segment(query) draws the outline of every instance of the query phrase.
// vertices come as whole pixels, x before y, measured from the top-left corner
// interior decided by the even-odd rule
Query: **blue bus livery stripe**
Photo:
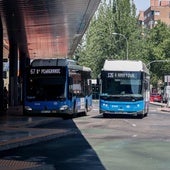
[[[139,101],[131,102],[118,102],[110,101],[100,100],[100,110],[104,111],[115,112],[138,112],[144,110],[144,102],[143,100]]]
[[[71,102],[68,100],[64,101],[36,101],[30,102],[26,101],[25,104],[25,106],[30,106],[28,107],[32,108],[33,112],[35,110],[59,110],[61,106],[66,105],[70,106],[71,107],[72,102]]]

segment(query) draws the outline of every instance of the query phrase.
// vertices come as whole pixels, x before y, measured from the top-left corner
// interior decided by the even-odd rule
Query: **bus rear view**
[[[145,65],[141,61],[121,60],[106,60],[104,64],[104,66],[101,72],[101,90],[99,104],[99,109],[101,114],[105,117],[109,115],[118,114],[122,114],[133,115],[141,117],[145,116],[148,114],[149,100],[149,72]]]

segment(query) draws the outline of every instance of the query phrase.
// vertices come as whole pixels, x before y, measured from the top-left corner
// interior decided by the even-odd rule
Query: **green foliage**
[[[159,21],[157,25],[152,29],[150,31],[148,35],[147,42],[149,44],[149,48],[148,51],[150,55],[149,56],[148,61],[153,63],[150,66],[150,68],[151,76],[155,78],[153,79],[156,80],[151,82],[153,83],[157,81],[158,83],[158,79],[163,80],[163,78],[165,74],[170,74],[170,62],[165,62],[168,60],[170,61],[170,50],[169,52],[170,42],[169,38],[170,36],[170,28],[165,24]],[[157,61],[159,62],[154,62],[152,61]]]
[[[76,58],[81,65],[87,66],[91,68],[93,72],[93,78],[96,78],[100,72],[106,59],[126,59],[127,55],[127,47],[129,54],[129,60],[141,60],[147,64],[155,60],[165,60],[170,59],[170,49],[169,51],[170,43],[170,28],[165,25],[164,23],[158,22],[157,26],[150,30],[142,28],[138,25],[138,19],[136,16],[136,9],[135,5],[131,3],[131,0],[111,0],[109,1],[103,0],[96,14],[91,21],[90,25],[77,49],[75,54]],[[159,79],[163,79],[164,74],[170,74],[170,62],[164,62],[162,63],[159,62],[150,64],[150,69],[152,78],[151,80],[154,85]],[[128,47],[125,38],[126,37],[128,42]],[[118,33],[114,36],[113,33]],[[120,34],[126,36],[120,36]]]

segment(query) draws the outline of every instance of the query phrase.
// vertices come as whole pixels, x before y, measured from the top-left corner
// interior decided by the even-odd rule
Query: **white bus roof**
[[[142,61],[128,60],[105,60],[105,62],[102,70],[105,71],[138,71],[145,72],[149,74],[149,71],[146,66]]]

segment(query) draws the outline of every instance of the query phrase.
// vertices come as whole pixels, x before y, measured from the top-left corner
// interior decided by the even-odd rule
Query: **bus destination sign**
[[[41,75],[52,74],[61,74],[61,69],[59,68],[31,68],[30,70],[30,74],[32,75],[43,74]]]
[[[122,72],[108,72],[107,74],[107,78],[114,78],[125,79],[123,78],[128,79],[136,79],[137,77],[137,73],[131,72],[126,72],[128,73]]]

